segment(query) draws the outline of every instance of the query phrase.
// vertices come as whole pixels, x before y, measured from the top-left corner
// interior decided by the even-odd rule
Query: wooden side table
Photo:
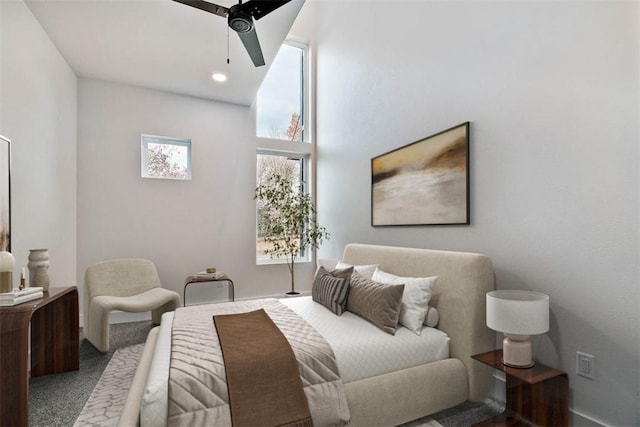
[[[0,426],[28,426],[29,392],[29,326],[31,326],[31,377],[75,370],[79,370],[79,312],[77,287],[51,288],[39,299],[13,306],[0,308]]]
[[[504,426],[523,425],[546,426],[568,426],[569,420],[568,403],[569,399],[568,386],[568,377],[565,372],[537,363],[532,368],[512,368],[502,364],[502,350],[495,350],[472,356],[472,358],[506,373],[506,401],[505,410],[502,414],[474,425],[475,426]]]
[[[183,305],[186,306],[186,294],[187,288],[190,284],[194,283],[215,282],[228,282],[228,297],[229,301],[234,301],[234,284],[232,280],[226,275],[218,277],[207,276],[203,275],[194,275],[192,276],[188,276],[185,280],[183,295]]]

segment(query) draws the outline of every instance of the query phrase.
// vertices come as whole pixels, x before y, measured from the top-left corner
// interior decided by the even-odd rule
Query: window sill
[[[257,266],[266,265],[270,265],[287,264],[287,261],[283,259],[266,259],[264,260],[256,260],[256,264]],[[294,264],[302,264],[311,263],[312,261],[313,260],[305,259],[296,259]]]

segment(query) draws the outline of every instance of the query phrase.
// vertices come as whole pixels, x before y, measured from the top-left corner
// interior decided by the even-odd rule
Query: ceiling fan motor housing
[[[229,10],[228,17],[228,24],[230,28],[239,33],[244,33],[248,32],[252,30],[254,25],[252,16],[244,12],[240,9],[240,4],[232,6]]]

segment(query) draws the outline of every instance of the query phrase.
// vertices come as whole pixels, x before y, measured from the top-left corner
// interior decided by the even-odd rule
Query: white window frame
[[[192,164],[191,143],[191,139],[153,135],[147,134],[141,134],[141,177],[146,178],[177,180],[192,180]],[[171,145],[181,147],[186,147],[187,151],[187,165],[186,178],[154,175],[149,174],[148,169],[148,146],[150,143],[157,144]]]
[[[283,157],[294,158],[300,161],[301,163],[300,179],[302,183],[304,192],[309,194],[309,184],[310,180],[308,176],[310,168],[310,154],[291,151],[284,151],[264,149],[256,149],[256,164],[259,155],[279,156]],[[256,247],[256,265],[283,264],[287,264],[287,258],[259,258],[257,250],[258,232],[258,219],[257,202],[256,204],[255,209],[256,215],[255,231]],[[295,259],[295,262],[311,262],[311,250],[307,250],[302,256],[298,255]]]
[[[312,51],[309,43],[291,36],[288,36],[284,43],[303,49],[303,65],[302,120],[303,126],[302,141],[291,141],[257,136],[257,128],[254,132],[256,144],[256,166],[258,154],[295,156],[304,159],[303,172],[304,190],[312,195],[315,202],[315,151],[313,122],[314,118],[312,108],[314,95],[313,90],[314,86],[311,81],[313,68],[312,61]],[[286,259],[273,259],[269,258],[263,259],[258,259],[257,248],[258,220],[256,203],[255,208],[255,239],[256,243],[255,250],[256,265],[286,264]],[[313,262],[315,255],[314,248],[309,248],[304,256],[296,258],[295,263]],[[257,127],[257,112],[254,107],[254,123]],[[258,171],[254,170],[255,177]]]
[[[260,136],[257,136],[257,126],[256,129],[256,138],[263,140],[280,141],[289,144],[309,144],[313,142],[311,127],[311,117],[310,100],[311,96],[310,87],[310,49],[309,44],[292,36],[288,36],[283,43],[298,48],[302,49],[302,66],[301,111],[301,120],[302,124],[301,133],[301,141],[289,141],[285,139],[272,138]],[[257,110],[256,112],[256,124],[257,122]]]
[[[284,43],[302,50],[302,78],[301,76],[302,87],[300,88],[302,100],[301,101],[301,140],[298,142],[305,143],[310,143],[311,141],[310,135],[308,131],[308,101],[310,97],[309,95],[308,88],[309,67],[308,62],[309,47],[308,43],[303,43],[292,38],[287,38]]]

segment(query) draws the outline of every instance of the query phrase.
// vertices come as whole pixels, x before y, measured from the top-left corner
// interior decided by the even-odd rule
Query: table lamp
[[[503,365],[518,368],[528,368],[534,365],[532,357],[532,347],[530,336],[547,332],[549,328],[549,298],[546,294],[530,291],[508,290],[497,290],[486,293],[487,326],[496,331],[504,333],[505,337],[503,341]]]

